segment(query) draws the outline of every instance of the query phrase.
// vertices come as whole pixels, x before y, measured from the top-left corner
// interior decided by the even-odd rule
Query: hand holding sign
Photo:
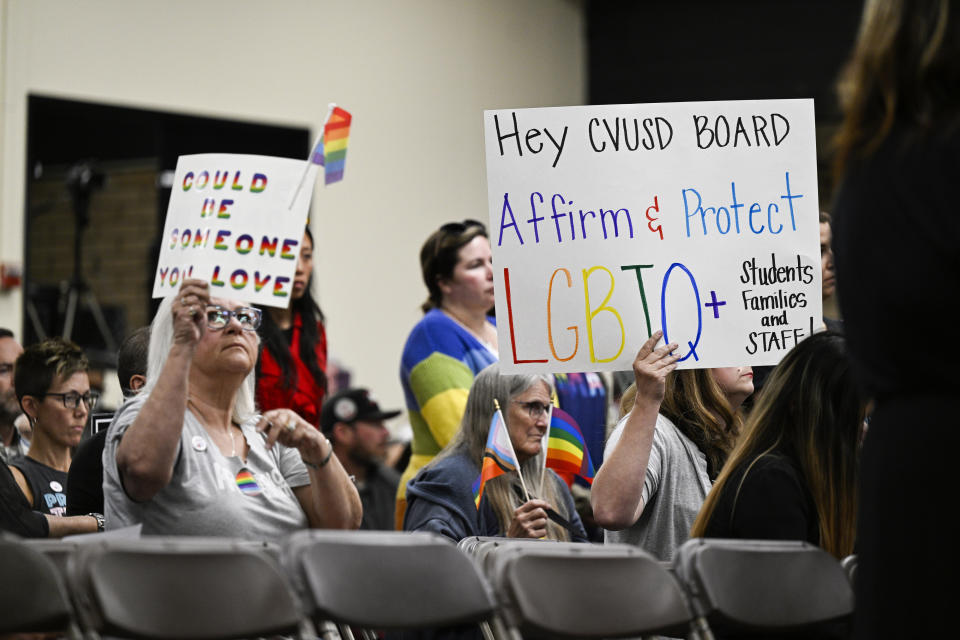
[[[182,284],[177,297],[172,304],[171,311],[173,316],[174,332],[174,343],[192,348],[200,341],[206,328],[206,316],[205,311],[210,299],[208,282],[196,279],[185,279]]]
[[[655,347],[662,337],[662,331],[658,330],[642,346],[634,359],[633,368],[635,379],[637,396],[648,399],[658,405],[663,399],[665,391],[665,382],[667,374],[675,369],[680,358],[677,342]]]

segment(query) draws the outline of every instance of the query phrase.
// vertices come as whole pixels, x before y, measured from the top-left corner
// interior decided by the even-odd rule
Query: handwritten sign
[[[303,161],[265,156],[225,154],[201,154],[180,157],[176,168],[152,297],[164,297],[176,292],[184,278],[200,278],[210,283],[212,296],[277,307],[288,306],[317,167],[310,164],[307,182],[290,205],[307,163]]]
[[[629,369],[639,347],[657,328],[680,347],[682,368],[775,364],[787,351],[822,324],[822,314],[814,108],[812,99],[654,104],[499,110],[484,113],[491,242],[493,249],[501,363],[510,372],[567,372]]]

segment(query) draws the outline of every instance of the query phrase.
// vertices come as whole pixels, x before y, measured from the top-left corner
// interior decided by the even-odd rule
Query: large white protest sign
[[[184,278],[198,278],[209,282],[211,295],[276,307],[288,307],[317,168],[305,161],[265,156],[225,154],[200,154],[179,157],[176,169],[153,290],[153,297],[163,297],[176,292]],[[297,190],[306,169],[307,178]]]
[[[628,369],[639,347],[657,328],[680,346],[681,368],[776,364],[787,351],[822,325],[822,313],[814,107],[812,100],[770,100],[495,110],[484,113],[491,242],[493,248],[500,360],[506,371],[566,372]]]

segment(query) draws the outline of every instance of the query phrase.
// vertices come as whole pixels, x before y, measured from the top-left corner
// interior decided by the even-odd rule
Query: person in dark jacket
[[[498,364],[492,364],[479,373],[471,387],[460,429],[452,442],[408,484],[404,531],[432,531],[458,541],[473,535],[542,538],[562,540],[586,541],[587,537],[565,482],[544,464],[543,438],[548,428],[548,418],[553,386],[550,378],[540,375],[503,375]],[[486,482],[478,509],[474,496],[474,483],[479,477],[496,398],[499,403],[526,489],[522,486],[517,471],[508,472]]]

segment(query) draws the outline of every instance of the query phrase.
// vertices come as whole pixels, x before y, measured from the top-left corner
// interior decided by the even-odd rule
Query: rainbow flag
[[[515,469],[518,465],[511,441],[501,412],[498,408],[494,413],[490,426],[480,474],[472,486],[475,504],[479,508],[485,483],[490,480]]]
[[[574,476],[578,476],[591,485],[595,472],[582,432],[573,417],[555,406],[551,413],[551,419],[547,439],[545,465],[555,471],[570,487],[574,480]]]
[[[349,134],[352,118],[351,114],[342,108],[335,107],[324,128],[324,152],[325,184],[331,184],[342,179],[344,170]]]

